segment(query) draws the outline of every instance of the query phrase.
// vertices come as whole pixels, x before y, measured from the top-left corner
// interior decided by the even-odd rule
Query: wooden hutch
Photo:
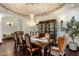
[[[49,32],[50,34],[50,38],[55,40],[56,43],[57,35],[57,20],[55,19],[51,19],[53,20],[41,21],[37,24],[37,25],[39,33],[41,33],[41,36],[44,36],[44,33]]]

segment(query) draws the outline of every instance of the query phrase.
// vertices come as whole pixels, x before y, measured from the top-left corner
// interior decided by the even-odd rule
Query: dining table
[[[46,42],[42,41],[44,40],[39,40],[39,39],[35,41],[33,42],[34,41],[30,42],[35,45],[36,45],[41,48],[41,52],[43,57],[45,54],[45,47],[50,46],[51,43],[54,43],[54,39],[50,39],[50,41]]]

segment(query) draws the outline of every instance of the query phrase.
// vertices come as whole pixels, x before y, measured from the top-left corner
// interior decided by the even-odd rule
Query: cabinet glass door
[[[54,23],[51,22],[50,25],[50,31],[54,31]]]
[[[48,23],[47,26],[47,30],[49,33],[50,29],[50,23]]]

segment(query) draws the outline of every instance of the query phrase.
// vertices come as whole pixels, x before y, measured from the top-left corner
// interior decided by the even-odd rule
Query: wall
[[[30,33],[30,31],[36,32],[38,30],[37,27],[38,26],[30,26],[27,24],[29,21],[29,19],[23,19],[23,31],[26,33]]]
[[[2,37],[3,39],[2,32],[2,17],[3,17],[0,13],[0,44],[2,41]]]
[[[21,20],[10,16],[5,16],[2,20],[2,33],[5,34],[9,34],[19,30],[20,29],[21,31],[19,24],[20,22],[17,21]],[[14,24],[10,26],[6,23],[8,22],[12,22]],[[22,28],[22,27],[21,26],[21,28]]]
[[[30,31],[36,32],[37,31],[37,27],[35,26],[30,26],[27,24],[29,21],[29,19],[25,18],[27,19],[21,19],[10,16],[5,16],[2,20],[2,32],[3,34],[7,34],[12,33],[16,31],[22,30],[26,33],[30,33]],[[7,22],[13,22],[13,25],[11,26],[8,25]]]

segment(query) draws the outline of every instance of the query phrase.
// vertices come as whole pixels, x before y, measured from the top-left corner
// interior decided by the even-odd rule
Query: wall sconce
[[[14,25],[13,24],[13,22],[7,22],[6,24],[10,26]]]
[[[63,25],[64,21],[65,23],[66,17],[65,15],[61,15],[62,16],[59,16],[60,21],[60,25],[61,31],[63,31],[63,27],[64,23]]]
[[[61,32],[63,29],[63,20],[61,20]]]

